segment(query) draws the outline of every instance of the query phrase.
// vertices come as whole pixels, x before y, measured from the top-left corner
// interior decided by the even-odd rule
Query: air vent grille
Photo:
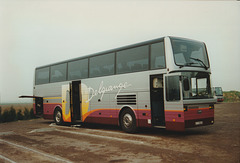
[[[136,105],[136,95],[118,95],[117,98],[117,105]]]

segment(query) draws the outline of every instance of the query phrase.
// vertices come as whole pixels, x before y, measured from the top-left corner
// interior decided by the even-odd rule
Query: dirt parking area
[[[200,127],[186,130],[185,132],[172,132],[161,129],[142,129],[136,134],[129,134],[125,133],[115,126],[97,125],[56,126],[52,121],[47,121],[42,119],[38,119],[26,121],[20,121],[0,124],[0,162],[80,162],[153,162],[213,162],[224,163],[228,162],[236,163],[240,163],[240,103],[221,103],[215,105],[215,124],[211,126]]]

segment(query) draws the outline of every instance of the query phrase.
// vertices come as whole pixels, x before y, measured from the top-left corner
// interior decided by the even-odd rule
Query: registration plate
[[[195,122],[195,125],[202,125],[203,123],[203,121],[199,121]]]

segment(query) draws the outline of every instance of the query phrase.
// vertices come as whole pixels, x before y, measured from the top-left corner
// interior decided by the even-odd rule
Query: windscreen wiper
[[[208,68],[204,63],[203,61],[197,58],[194,58],[190,57],[190,59],[197,61],[202,64],[202,65],[207,71]]]
[[[179,68],[181,68],[185,66],[191,66],[193,64],[197,64],[193,62],[188,62],[183,65],[180,65]]]

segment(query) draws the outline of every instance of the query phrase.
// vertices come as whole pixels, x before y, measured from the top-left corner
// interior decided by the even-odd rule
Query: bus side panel
[[[180,111],[175,111],[165,110],[165,120],[166,128],[167,130],[180,131],[184,131],[185,129],[184,116],[184,112],[179,110]]]
[[[152,127],[151,120],[151,110],[149,109],[139,109],[136,111],[138,115],[138,121],[137,119],[138,123],[138,127]]]
[[[88,114],[84,122],[91,123],[108,124],[113,125],[117,125],[118,123],[118,117],[116,115],[117,109],[96,109],[87,113]]]
[[[115,94],[104,94],[103,96],[99,94],[100,95],[94,96],[89,103],[88,113],[87,111],[84,115],[83,113],[83,118],[84,122],[91,123],[110,124],[117,125],[118,123],[118,114],[117,116],[118,109],[116,109],[116,105],[113,104],[115,104],[114,101],[116,101],[115,96]]]
[[[36,85],[34,86],[33,95],[36,96],[43,97],[43,118],[45,119],[49,119],[53,120],[54,114],[54,110],[58,105],[61,109],[62,107],[62,85],[69,83],[70,82],[57,82],[59,83],[44,84],[40,85]]]
[[[58,103],[48,99],[49,98],[45,98],[43,101],[43,114],[38,116],[42,116],[45,119],[53,119],[54,111],[56,107],[60,107],[61,109],[62,105],[60,102]],[[36,110],[36,104],[34,99],[33,107],[34,115],[37,115]]]
[[[46,119],[51,119],[52,120],[54,116],[54,111],[56,107],[58,107],[62,108],[62,105],[60,104],[50,103],[46,103],[44,104],[43,105],[44,111],[43,118]]]
[[[58,107],[62,108],[61,99],[61,97],[45,97],[43,100],[43,118],[46,119],[53,119],[54,111],[56,107]]]
[[[137,93],[137,108],[139,108],[134,111],[137,113],[138,128],[139,127],[152,127],[151,120],[151,112],[150,99],[149,101],[150,97],[150,93],[148,92],[141,92]]]

